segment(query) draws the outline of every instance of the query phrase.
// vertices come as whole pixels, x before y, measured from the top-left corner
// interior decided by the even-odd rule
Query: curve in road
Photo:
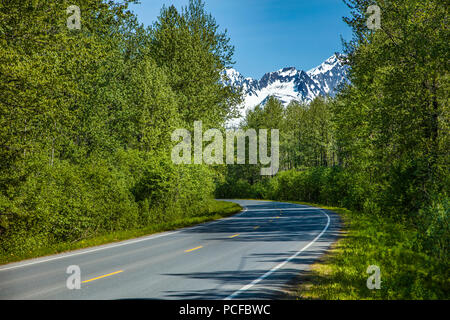
[[[320,257],[337,238],[340,224],[338,216],[333,212],[309,206],[287,203],[250,200],[226,200],[238,203],[246,209],[232,217],[179,230],[92,248],[0,266],[0,299],[273,299],[278,297],[281,289],[292,278],[309,269],[310,265]],[[81,273],[81,288],[70,290],[67,286],[67,280],[71,275],[66,272],[70,266],[78,266]]]

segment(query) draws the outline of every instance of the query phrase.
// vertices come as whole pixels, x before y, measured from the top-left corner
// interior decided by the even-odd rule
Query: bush
[[[449,198],[440,195],[432,197],[434,198],[430,205],[420,210],[419,211],[419,229],[417,236],[418,241],[422,249],[426,252],[443,261],[449,261],[450,239],[450,203]]]
[[[62,243],[70,243],[112,232],[146,227],[153,224],[169,222],[201,214],[207,211],[213,192],[213,170],[205,166],[176,166],[162,156],[132,150],[118,152],[113,158],[114,160],[91,158],[80,164],[74,164],[67,161],[55,161],[53,166],[43,166],[29,175],[23,183],[10,191],[9,197],[4,196],[0,197],[0,209],[11,214],[1,216],[0,225],[0,256],[9,255],[23,255],[28,252]]]

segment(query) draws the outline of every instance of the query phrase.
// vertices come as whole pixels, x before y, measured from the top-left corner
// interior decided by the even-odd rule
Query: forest
[[[193,1],[179,13],[173,6],[162,8],[159,18],[151,27],[145,29],[128,9],[128,1],[122,3],[93,0],[78,1],[82,18],[80,30],[68,28],[66,9],[71,4],[66,1],[24,1],[6,0],[0,4],[0,87],[0,256],[7,261],[59,243],[72,243],[110,232],[140,228],[156,224],[194,217],[210,210],[217,171],[208,165],[174,165],[169,157],[172,147],[171,134],[177,128],[191,128],[195,120],[202,120],[204,128],[220,128],[233,113],[240,98],[237,90],[221,85],[221,71],[230,64],[233,51],[226,33],[220,31],[213,17],[206,13],[202,1]]]
[[[348,81],[335,97],[320,97],[308,105],[296,101],[285,107],[274,98],[248,112],[241,124],[242,129],[278,129],[280,133],[280,170],[276,176],[261,176],[261,165],[241,165],[173,164],[170,152],[176,143],[170,139],[174,130],[181,128],[193,131],[194,121],[202,121],[203,129],[217,128],[225,132],[227,121],[236,116],[242,99],[240,89],[224,85],[224,70],[232,66],[234,48],[228,35],[206,11],[201,0],[191,0],[186,8],[163,7],[157,20],[146,29],[128,9],[129,1],[80,0],[81,29],[67,28],[67,1],[3,0],[0,8],[0,262],[13,261],[61,243],[77,243],[96,236],[193,218],[211,210],[214,198],[252,198],[306,202],[351,209],[353,219],[369,219],[397,226],[395,232],[406,236],[383,244],[396,252],[384,255],[380,246],[374,249],[381,259],[402,260],[400,276],[378,298],[448,298],[450,225],[449,210],[449,54],[448,5],[439,0],[420,0],[377,1],[383,12],[381,30],[367,30],[366,11],[372,0],[345,0],[351,11],[351,16],[343,18],[353,31],[353,39],[344,43],[344,52],[338,56],[349,68]],[[385,229],[371,230],[381,237]],[[394,286],[405,288],[401,293]]]

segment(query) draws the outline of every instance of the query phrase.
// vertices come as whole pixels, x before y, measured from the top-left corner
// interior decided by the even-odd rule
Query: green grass
[[[417,231],[412,227],[396,221],[384,215],[374,215],[352,211],[342,208],[304,202],[276,200],[286,202],[300,204],[323,208],[337,213],[341,217],[342,225],[341,236],[328,252],[322,256],[320,260],[313,264],[309,272],[300,275],[296,278],[287,294],[284,298],[291,299],[348,300],[369,300],[382,299],[386,300],[441,299],[450,299],[450,270],[448,262],[433,258],[417,249],[416,242]],[[379,266],[381,273],[381,290],[368,290],[366,283],[369,276],[366,272],[370,264]]]
[[[342,237],[333,245],[332,249],[313,265],[310,272],[299,277],[293,290],[288,294],[288,298],[299,299],[353,300],[372,299],[448,299],[450,286],[448,266],[448,262],[436,260],[417,250],[415,246],[416,230],[382,215],[378,216],[355,212],[342,208],[325,206],[318,204],[288,201],[293,203],[304,204],[331,210],[339,214],[343,223]],[[369,265],[378,265],[381,271],[381,289],[369,290],[366,285],[367,279],[370,275],[366,273]]]
[[[0,265],[2,264],[59,253],[79,249],[120,241],[141,237],[161,232],[175,230],[181,228],[187,227],[206,222],[223,218],[235,214],[242,210],[242,207],[237,204],[223,201],[214,201],[209,204],[207,212],[201,215],[148,226],[142,229],[138,229],[114,232],[97,236],[92,238],[86,239],[73,243],[61,243],[55,246],[37,249],[22,255],[0,255]]]

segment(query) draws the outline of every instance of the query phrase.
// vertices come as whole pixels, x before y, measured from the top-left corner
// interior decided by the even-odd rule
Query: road
[[[336,240],[339,228],[339,218],[335,213],[312,207],[287,203],[250,200],[231,200],[246,208],[240,213],[231,217],[196,226],[135,239],[6,265],[0,267],[0,299],[188,299],[273,299],[278,297],[281,289],[289,280],[303,272]],[[67,268],[72,265],[79,266],[81,273],[81,289],[68,290],[66,283],[68,278]]]

